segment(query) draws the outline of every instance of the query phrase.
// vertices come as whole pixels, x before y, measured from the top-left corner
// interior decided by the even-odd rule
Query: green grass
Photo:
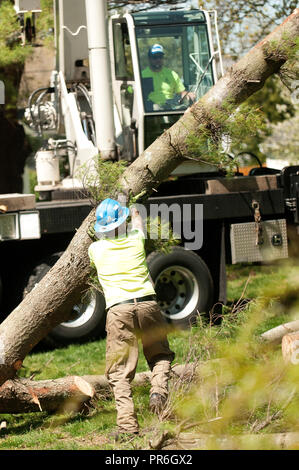
[[[133,395],[142,435],[129,442],[116,445],[109,435],[115,427],[116,417],[114,401],[108,397],[96,400],[89,414],[77,413],[61,415],[42,412],[19,415],[0,415],[0,421],[7,421],[7,427],[0,432],[0,449],[64,449],[68,450],[103,449],[145,449],[154,435],[166,429],[175,434],[181,422],[195,423],[191,431],[210,433],[214,435],[298,431],[298,371],[296,367],[288,369],[282,361],[280,348],[266,345],[259,340],[261,333],[283,322],[294,319],[298,306],[299,270],[288,262],[271,265],[245,265],[228,267],[228,300],[230,306],[223,309],[222,321],[212,325],[208,317],[200,318],[198,325],[187,331],[174,332],[169,335],[170,346],[176,353],[175,363],[207,361],[199,381],[195,385],[173,381],[170,385],[172,412],[162,421],[148,411],[149,385],[133,388]],[[34,380],[53,379],[69,375],[104,374],[105,366],[105,339],[49,351],[32,353],[26,357],[20,376],[29,377],[34,374]],[[141,349],[137,372],[148,370]],[[239,304],[240,298],[252,299],[242,310]],[[220,361],[208,361],[217,357]],[[210,421],[216,417],[221,417],[216,421]]]
[[[25,360],[20,375],[28,377],[36,371],[38,371],[37,380],[53,378],[59,378],[68,375],[90,375],[88,374],[100,375],[104,374],[105,368],[105,340],[101,340],[95,342],[77,345],[73,344],[67,347],[40,353],[29,355]]]

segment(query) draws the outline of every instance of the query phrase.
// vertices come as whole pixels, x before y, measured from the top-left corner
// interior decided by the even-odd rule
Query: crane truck
[[[0,278],[1,318],[9,313],[47,272],[66,248],[74,233],[91,209],[91,203],[84,192],[77,172],[99,154],[104,159],[134,161],[153,141],[182,116],[190,104],[187,96],[176,95],[158,104],[150,99],[154,81],[143,74],[148,64],[148,49],[157,43],[164,49],[166,66],[176,71],[185,91],[197,100],[211,88],[223,73],[216,12],[195,9],[157,10],[112,15],[108,18],[106,0],[54,0],[56,57],[49,83],[32,92],[25,115],[33,131],[45,140],[35,157],[39,200],[32,194],[5,194],[0,196],[1,213],[0,218]],[[186,325],[203,312],[208,312],[214,304],[226,302],[226,264],[231,263],[263,261],[288,257],[288,227],[298,227],[298,202],[299,166],[289,166],[281,170],[265,168],[258,163],[247,176],[239,172],[229,179],[214,166],[189,161],[180,165],[147,201],[148,207],[156,207],[162,218],[172,213],[172,224],[179,225],[183,214],[184,223],[190,224],[188,233],[181,232],[181,243],[168,254],[150,253],[147,260],[162,311],[166,319],[176,325]],[[91,289],[79,305],[74,305],[71,319],[55,327],[48,338],[58,344],[98,337],[105,329],[105,302],[101,292]],[[39,0],[19,0],[14,3],[18,15],[40,11]],[[62,162],[67,162],[68,173],[61,172]],[[191,237],[198,240],[199,230],[203,236],[198,244]]]

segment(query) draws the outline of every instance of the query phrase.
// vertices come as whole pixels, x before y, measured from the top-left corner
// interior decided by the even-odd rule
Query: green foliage
[[[87,192],[94,206],[96,206],[103,200],[107,198],[117,199],[118,196],[121,191],[121,187],[119,181],[121,176],[124,172],[128,164],[126,161],[105,161],[98,155],[89,162],[81,166],[76,175],[82,182],[83,186]]]
[[[192,154],[192,158],[205,163],[213,164],[226,171],[230,175],[236,168],[236,162],[227,155],[223,149],[223,137],[224,139],[227,135],[234,145],[239,146],[243,141],[245,136],[255,136],[265,128],[265,117],[259,108],[254,108],[244,103],[235,111],[233,107],[230,103],[224,103],[221,109],[211,109],[205,117],[207,124],[199,124],[196,134],[191,132],[185,141],[188,147],[188,151]]]
[[[294,62],[298,57],[298,52],[299,38],[290,37],[286,32],[282,37],[280,41],[274,40],[267,42],[263,47],[264,53],[267,61],[273,60],[278,61],[280,60],[285,61],[289,61]]]
[[[208,125],[199,125],[198,130],[196,134],[190,134],[187,140],[188,147],[194,157],[206,163],[214,164],[220,168],[225,170],[230,174],[235,170],[237,161],[231,159],[228,155],[223,152],[222,141],[222,136],[229,136],[231,143],[231,152],[235,155],[241,152],[251,152],[258,156],[262,162],[265,161],[266,156],[261,150],[261,145],[265,140],[273,131],[271,124],[275,124],[288,119],[295,115],[295,107],[288,96],[281,91],[282,86],[277,76],[272,76],[266,82],[263,88],[253,95],[235,111],[229,103],[225,103],[222,109],[209,111],[208,120]]]
[[[283,84],[287,87],[290,92],[294,91],[294,89],[298,88],[299,72],[299,37],[298,37],[291,48],[288,52],[288,59],[284,65],[281,68],[279,72],[279,76]]]

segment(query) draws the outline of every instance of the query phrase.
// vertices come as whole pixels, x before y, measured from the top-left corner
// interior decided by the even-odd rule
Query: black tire
[[[147,262],[151,277],[154,283],[159,305],[165,318],[168,322],[180,327],[187,327],[193,324],[199,314],[207,314],[211,308],[213,303],[213,282],[211,274],[205,262],[196,254],[181,247],[176,247],[168,254],[162,254],[158,252],[151,253],[147,258]]]
[[[106,308],[104,296],[99,292],[94,289],[90,289],[83,297],[79,305],[74,305],[73,314],[70,320],[62,323],[54,328],[45,339],[46,343],[57,346],[61,345],[65,345],[76,342],[83,342],[103,337],[105,332],[106,312]],[[24,291],[24,296],[30,292],[34,287],[45,275],[56,262],[62,254],[62,252],[53,254],[41,261],[34,269],[29,279]]]

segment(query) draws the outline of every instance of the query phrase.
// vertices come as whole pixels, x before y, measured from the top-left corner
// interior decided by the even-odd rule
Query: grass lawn
[[[0,415],[0,423],[6,421],[6,428],[0,429],[0,450],[9,449],[41,450],[46,449],[82,450],[93,449],[147,449],[151,438],[165,430],[176,434],[180,423],[187,423],[191,431],[210,433],[214,435],[239,435],[253,433],[298,431],[298,372],[295,367],[287,368],[281,358],[280,347],[267,346],[259,340],[260,333],[281,323],[295,319],[298,305],[299,270],[288,263],[270,265],[237,265],[228,267],[228,306],[224,308],[222,320],[212,325],[208,317],[201,318],[197,325],[189,331],[179,331],[169,334],[169,342],[176,355],[175,363],[206,361],[208,365],[196,386],[186,383],[170,382],[171,412],[162,420],[148,412],[149,385],[134,388],[134,400],[142,435],[128,442],[115,444],[110,435],[115,426],[116,414],[113,400],[104,397],[94,401],[94,406],[88,413],[52,414],[41,412],[18,415]],[[34,380],[53,379],[69,375],[104,374],[105,364],[105,339],[80,345],[71,345],[65,348],[31,353],[25,360],[20,376],[29,377],[34,374]],[[137,372],[148,370],[141,352]],[[241,298],[252,300],[241,310]]]

